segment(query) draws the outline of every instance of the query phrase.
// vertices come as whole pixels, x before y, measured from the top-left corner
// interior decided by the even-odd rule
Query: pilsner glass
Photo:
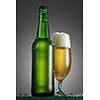
[[[62,83],[65,78],[68,74],[70,70],[71,66],[71,59],[72,61],[71,52],[71,46],[70,35],[66,33],[62,32],[55,32],[52,36],[52,37],[54,44],[54,75],[56,79],[58,82],[58,89],[56,93],[57,96],[65,96],[65,94],[62,90]]]

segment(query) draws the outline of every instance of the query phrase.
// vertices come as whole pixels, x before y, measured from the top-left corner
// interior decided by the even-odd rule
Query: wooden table
[[[59,97],[55,96],[51,97],[38,97],[26,96],[18,96],[17,95],[16,100],[83,100],[83,97]]]

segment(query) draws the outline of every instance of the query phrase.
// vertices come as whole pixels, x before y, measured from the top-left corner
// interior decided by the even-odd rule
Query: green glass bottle
[[[54,94],[54,83],[53,66],[53,49],[52,40],[51,42],[50,37],[48,23],[48,7],[42,6],[40,6],[39,11],[39,18],[38,29],[36,38],[32,45],[32,86],[31,90],[32,96],[53,96]]]

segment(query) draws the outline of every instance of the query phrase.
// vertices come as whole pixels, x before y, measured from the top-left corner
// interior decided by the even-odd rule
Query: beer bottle
[[[37,35],[35,40],[32,45],[32,79],[31,90],[32,96],[53,96],[54,94],[54,83],[53,66],[53,48],[52,41],[50,39],[49,27],[48,22],[48,7],[44,6],[40,6],[39,11],[39,19],[38,26]]]

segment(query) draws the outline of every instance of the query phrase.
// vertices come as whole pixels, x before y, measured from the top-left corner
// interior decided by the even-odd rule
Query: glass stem
[[[62,82],[58,82],[58,90],[61,91],[62,91]]]

